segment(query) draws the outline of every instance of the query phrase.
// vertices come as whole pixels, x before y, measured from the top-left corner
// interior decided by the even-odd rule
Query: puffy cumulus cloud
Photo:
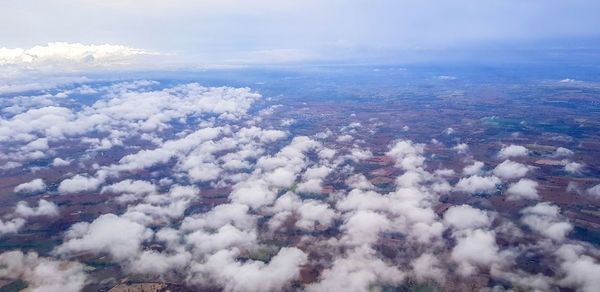
[[[362,246],[352,250],[345,256],[336,258],[331,265],[331,267],[324,270],[321,275],[317,283],[310,284],[306,290],[309,291],[366,291],[374,284],[390,284],[392,285],[402,283],[405,277],[405,273],[379,258],[375,253],[375,251],[365,246]]]
[[[18,202],[15,210],[15,214],[23,217],[40,216],[57,216],[59,213],[58,206],[52,202],[47,201],[43,199],[38,201],[38,207],[30,207],[27,202],[22,201]]]
[[[23,183],[18,185],[14,188],[14,192],[20,192],[33,193],[42,191],[46,189],[46,185],[42,179],[38,178],[33,180],[29,182]]]
[[[585,250],[582,246],[570,244],[565,244],[558,249],[555,253],[562,261],[559,268],[565,276],[558,282],[562,286],[569,287],[577,289],[578,291],[591,292],[596,291],[600,285],[600,263],[595,259],[582,253]]]
[[[316,193],[322,193],[322,185],[323,181],[332,170],[330,167],[324,166],[320,166],[318,167],[313,167],[306,169],[302,177],[302,181],[297,187],[297,192]]]
[[[488,176],[484,177],[476,175],[465,178],[461,178],[457,184],[455,185],[455,189],[459,191],[470,193],[490,193],[495,191],[497,185],[501,183],[500,179],[494,176]]]
[[[525,176],[530,169],[530,167],[526,165],[516,162],[510,160],[506,160],[495,167],[493,171],[494,175],[504,179],[510,179],[519,178]]]
[[[477,267],[489,267],[493,264],[500,263],[502,262],[502,257],[499,253],[499,247],[497,246],[494,232],[480,229],[473,230],[467,230],[457,235],[457,244],[452,250],[451,255],[451,259],[458,263],[458,273],[464,276],[468,276],[473,274],[477,271]]]
[[[38,292],[46,291],[51,292],[71,292],[81,291],[86,282],[87,278],[83,265],[75,262],[60,261],[49,258],[43,258],[38,256],[35,252],[25,253],[18,251],[11,251],[0,254],[0,277],[12,279],[20,279],[28,283],[27,291]]]
[[[230,195],[231,200],[236,203],[246,204],[254,209],[257,209],[263,206],[270,205],[275,199],[277,194],[271,189],[267,183],[261,180],[254,180],[256,181],[242,182],[239,183],[234,186],[234,191]]]
[[[462,205],[458,206],[454,206],[448,209],[444,214],[444,222],[450,226],[454,228],[459,230],[466,229],[472,229],[484,227],[489,227],[491,223],[491,220],[487,214],[483,211],[472,207],[468,205]]]
[[[595,198],[600,198],[600,184],[597,185],[592,187],[586,190],[586,193],[592,197]]]
[[[314,230],[317,223],[324,226],[330,226],[336,217],[336,213],[334,210],[330,209],[328,205],[312,200],[306,200],[300,206],[297,211],[301,218],[296,222],[296,226],[301,229],[306,230]]]
[[[58,191],[62,194],[75,193],[79,192],[96,190],[104,181],[102,178],[85,176],[81,175],[75,175],[74,177],[64,180],[60,183],[58,187]]]
[[[499,158],[504,159],[514,157],[525,156],[529,155],[529,150],[526,148],[522,146],[518,145],[510,145],[505,147],[504,147],[499,151],[498,156]]]
[[[535,181],[528,179],[521,179],[516,183],[510,185],[506,192],[508,194],[507,199],[510,200],[517,200],[521,199],[534,200],[540,199],[537,191],[538,183]]]
[[[408,140],[401,140],[396,143],[385,155],[392,157],[396,160],[396,166],[400,167],[406,170],[410,170],[414,169],[423,165],[425,159],[422,155],[424,151],[424,144],[413,143],[412,141]]]
[[[54,167],[58,167],[63,166],[70,165],[71,162],[67,160],[57,157],[53,160],[52,164]]]
[[[367,211],[361,210],[350,215],[345,221],[341,228],[345,233],[341,240],[346,244],[355,245],[369,244],[376,241],[380,232],[387,231],[391,229],[392,222],[384,215],[371,211]]]
[[[463,154],[467,152],[469,148],[467,144],[465,143],[460,143],[453,147],[452,148],[453,150],[460,154]]]
[[[24,225],[27,222],[22,218],[16,218],[9,221],[4,221],[0,220],[0,235],[1,235],[9,233],[15,233],[19,231]]]
[[[287,193],[279,197],[275,203],[272,209],[274,216],[269,220],[268,225],[271,230],[276,230],[280,228],[289,220],[295,220],[294,227],[302,230],[311,231],[315,230],[317,224],[323,226],[330,226],[335,218],[338,216],[334,209],[330,209],[329,205],[316,200],[306,200],[302,201],[297,195],[291,192],[287,192]]]
[[[575,174],[579,174],[583,171],[584,165],[584,164],[576,162],[568,162],[564,167],[565,171]]]
[[[188,277],[188,282],[195,284],[206,284],[206,280],[215,282],[226,291],[280,291],[290,287],[292,281],[296,279],[300,276],[300,267],[307,262],[307,255],[299,249],[294,247],[283,247],[266,265],[264,262],[251,260],[244,262],[237,261],[236,259],[239,254],[239,249],[221,250],[209,256],[205,263],[201,263],[195,264],[191,267],[193,274]]]
[[[562,157],[571,156],[575,153],[573,151],[563,147],[558,147],[553,154],[554,157]]]
[[[480,161],[474,161],[473,164],[469,165],[464,167],[463,171],[463,175],[464,174],[468,176],[479,174],[481,173],[484,166],[484,163]]]
[[[341,241],[351,245],[372,243],[376,238],[378,233],[384,231],[400,232],[407,235],[408,239],[423,244],[431,243],[435,238],[439,238],[444,229],[442,224],[437,221],[437,217],[431,207],[436,198],[435,193],[425,192],[414,187],[398,187],[397,191],[384,195],[371,191],[352,190],[344,199],[337,202],[336,208],[344,213],[345,222],[341,228],[345,231]]]
[[[490,273],[494,278],[518,284],[519,286],[531,289],[533,291],[552,291],[554,282],[555,282],[553,278],[544,275],[540,273],[535,275],[532,275],[520,270],[506,271],[497,267],[493,266]],[[517,285],[513,285],[513,287]]]
[[[250,247],[256,244],[257,238],[256,232],[253,230],[249,231],[241,230],[231,225],[227,224],[218,229],[214,232],[207,232],[203,230],[199,230],[186,235],[185,240],[187,244],[191,246],[193,252],[197,254],[204,254],[217,252],[217,251],[234,247]]]
[[[560,208],[550,203],[545,202],[543,203],[539,203],[532,207],[527,207],[521,211],[522,216],[521,221],[533,230],[547,237],[559,242],[564,240],[567,235],[574,227],[559,214]]]
[[[371,190],[375,188],[375,186],[369,181],[367,179],[363,174],[358,174],[351,176],[345,181],[346,185],[353,189],[367,190]]]
[[[250,230],[255,228],[257,217],[258,216],[249,214],[248,212],[250,208],[243,204],[234,203],[230,204],[226,204],[218,205],[210,211],[206,213],[195,215],[185,217],[181,225],[181,230],[186,231],[192,231],[200,229],[210,229],[214,230],[229,224],[243,230]]]
[[[428,280],[434,280],[440,283],[445,283],[446,273],[444,267],[436,255],[429,253],[424,253],[410,263],[414,274],[417,280],[424,282]]]
[[[123,216],[128,219],[145,225],[158,221],[168,222],[170,220],[182,217],[190,202],[195,198],[199,191],[198,187],[190,186],[172,185],[168,193],[155,194],[147,195],[142,202],[136,205],[129,205],[126,212]]]
[[[102,188],[101,193],[108,193],[123,194],[117,198],[117,201],[122,202],[126,202],[135,200],[140,198],[141,196],[156,193],[158,188],[153,184],[149,182],[140,180],[135,180],[127,179],[111,185],[105,186]]]
[[[130,258],[124,265],[127,271],[133,273],[142,273],[163,276],[174,270],[179,271],[183,270],[188,265],[192,259],[192,255],[186,251],[179,251],[171,254],[169,253],[163,253],[150,250],[145,250],[138,256],[134,258]]]
[[[119,216],[112,214],[103,214],[91,223],[82,222],[74,224],[66,233],[65,241],[54,249],[53,253],[60,255],[66,255],[83,251],[97,253],[107,253],[117,260],[123,260],[135,257],[140,251],[142,242],[151,238],[153,234],[151,230],[140,224]]]
[[[46,156],[41,150],[36,150],[50,142],[74,139],[76,143],[90,142],[90,150],[108,149],[116,145],[122,145],[123,139],[160,131],[170,127],[171,120],[184,121],[189,118],[197,118],[204,115],[217,115],[222,119],[235,120],[245,115],[252,104],[261,98],[260,94],[254,93],[247,88],[233,88],[227,87],[211,88],[203,87],[195,83],[185,84],[159,90],[151,90],[150,86],[156,86],[156,82],[142,80],[140,81],[119,83],[97,89],[101,95],[100,99],[90,106],[83,105],[80,109],[51,105],[39,108],[32,108],[8,118],[0,118],[0,143],[19,143],[29,151],[21,151],[19,156],[21,160],[37,159]],[[153,150],[141,150],[137,155],[125,156],[118,170],[130,170],[136,167],[146,167],[159,162],[165,162],[176,155],[191,155],[190,160],[196,156],[195,161],[205,163],[211,159],[210,155],[203,156],[188,152],[194,149],[203,134],[221,134],[224,128],[215,128],[205,127],[184,138],[168,142]],[[252,138],[257,143],[267,143],[286,136],[284,132],[273,130],[264,130],[253,127],[240,131],[235,138],[240,143],[250,143]],[[182,164],[178,166],[196,177],[208,171],[206,167],[193,167],[188,164]],[[105,138],[85,139],[79,136],[92,132],[96,135],[109,135]],[[224,150],[228,144],[224,142],[216,146],[223,147],[214,151]],[[57,163],[64,165],[66,161],[57,160]],[[205,141],[217,137],[205,137]],[[43,137],[36,140],[37,135]],[[203,148],[209,148],[208,144]]]

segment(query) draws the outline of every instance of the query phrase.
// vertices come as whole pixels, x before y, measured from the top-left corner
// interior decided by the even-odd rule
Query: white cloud
[[[399,284],[404,280],[405,274],[396,267],[390,265],[378,258],[373,250],[362,245],[361,247],[351,250],[347,256],[336,258],[333,262],[331,267],[323,271],[318,282],[309,285],[306,290],[309,291],[349,291],[354,292],[367,291],[372,284],[380,283],[383,284]]]
[[[588,292],[593,292],[597,290],[600,285],[600,263],[592,257],[582,254],[585,249],[582,246],[570,244],[565,244],[558,249],[555,254],[564,261],[560,264],[560,268],[564,274],[564,278],[560,279],[559,284],[563,286],[575,288],[579,291]]]
[[[59,185],[58,190],[61,194],[72,193],[96,190],[101,183],[103,183],[102,179],[95,177],[90,177],[81,175],[77,175],[71,178],[63,180]]]
[[[474,161],[473,164],[469,165],[464,167],[463,172],[465,175],[469,176],[482,173],[481,172],[483,167],[484,167],[484,163],[480,161]]]
[[[351,188],[353,189],[370,190],[375,188],[375,186],[369,181],[367,179],[363,174],[358,174],[351,176],[347,179],[345,183]]]
[[[476,175],[465,178],[461,178],[455,187],[457,190],[469,193],[490,193],[495,191],[496,187],[501,181],[497,177],[493,176],[488,176],[484,177]]]
[[[439,283],[444,283],[446,273],[442,265],[439,260],[435,255],[428,253],[424,253],[412,262],[411,264],[413,271],[416,276],[417,280],[421,281],[425,281],[431,279],[435,280]]]
[[[595,198],[600,198],[600,184],[597,185],[592,187],[586,190],[586,193]]]
[[[529,150],[526,148],[520,145],[508,145],[510,146],[503,147],[498,154],[498,157],[504,159],[514,157],[526,156],[529,155]]]
[[[584,167],[584,164],[575,162],[568,162],[564,167],[565,171],[576,174],[580,174],[582,171]]]
[[[463,154],[467,152],[469,148],[467,144],[463,143],[460,143],[453,147],[452,148],[452,149],[460,154]]]
[[[222,250],[229,249],[233,247],[245,247],[247,248],[255,244],[257,240],[257,233],[253,230],[249,231],[241,230],[231,225],[227,224],[212,232],[207,232],[203,230],[199,230],[186,235],[185,240],[187,244],[191,246],[194,253],[200,254],[207,254],[216,252]]]
[[[124,260],[133,257],[139,253],[142,242],[151,238],[153,232],[140,224],[112,214],[103,214],[91,223],[80,222],[74,225],[67,231],[65,241],[53,250],[55,254],[64,255],[85,251],[97,253],[106,252],[110,254],[115,260]]]
[[[46,185],[43,181],[42,179],[38,178],[26,183],[23,183],[18,185],[14,188],[14,192],[20,192],[33,193],[42,191],[46,189]]]
[[[510,200],[517,200],[521,199],[534,200],[540,199],[537,191],[538,183],[535,181],[528,179],[521,179],[516,183],[510,185],[506,192],[508,194],[507,199]]]
[[[546,202],[542,203],[538,203],[536,206],[526,208],[521,211],[523,215],[521,221],[535,231],[543,235],[556,241],[563,241],[566,236],[573,228],[573,226],[562,218],[559,213],[559,207]]]
[[[136,180],[127,179],[111,185],[105,186],[102,188],[101,193],[106,193],[108,192],[118,194],[124,194],[116,199],[122,202],[134,200],[139,198],[143,195],[153,194],[157,191],[157,187],[151,183],[146,181]]]
[[[504,179],[510,179],[519,178],[525,176],[530,169],[530,167],[526,165],[516,162],[510,160],[506,160],[498,165],[496,167],[493,171],[494,175]]]
[[[444,222],[456,229],[460,230],[465,229],[471,229],[485,227],[489,227],[491,223],[491,220],[485,212],[481,210],[472,207],[468,205],[461,205],[459,206],[454,206],[448,209],[444,214]]]
[[[384,215],[371,211],[358,211],[347,218],[341,228],[341,230],[345,233],[341,240],[347,244],[354,245],[359,245],[371,243],[376,241],[380,232],[388,230],[391,228],[391,221]]]
[[[406,170],[410,170],[414,169],[423,165],[425,159],[422,155],[424,151],[424,144],[416,144],[411,141],[407,140],[403,140],[397,142],[385,155],[395,158],[396,162],[396,166],[400,167]]]
[[[52,163],[53,166],[56,167],[69,165],[71,162],[67,160],[58,157],[54,159]]]
[[[0,49],[0,66],[11,65],[34,67],[56,66],[55,69],[62,71],[66,69],[59,66],[67,66],[67,68],[118,66],[131,65],[137,56],[148,55],[156,55],[157,53],[141,50],[119,45],[111,45],[107,44],[99,45],[86,45],[79,43],[53,42],[43,46],[35,46],[28,49],[18,48],[10,49],[4,47]]]
[[[27,291],[40,292],[44,291],[53,292],[73,292],[80,291],[86,283],[87,277],[82,264],[75,262],[60,261],[45,257],[39,257],[36,253],[32,252],[25,254],[20,251],[11,251],[0,254],[0,277],[14,279],[22,279],[28,283]]]
[[[0,220],[0,235],[6,234],[9,233],[15,233],[19,231],[24,225],[26,221],[24,219],[20,218],[16,218],[9,221],[4,221]]]
[[[459,264],[458,269],[458,273],[464,276],[468,276],[474,274],[476,271],[478,266],[483,267],[487,267],[502,260],[501,256],[499,254],[499,249],[496,243],[495,234],[492,232],[479,229],[474,230],[469,230],[460,234],[457,238],[457,243],[451,253],[451,258]]]
[[[209,256],[207,260],[204,264],[198,264],[191,269],[195,272],[206,275],[224,288],[225,291],[277,291],[286,290],[293,280],[297,279],[300,274],[300,266],[307,262],[307,255],[296,247],[284,247],[266,264],[260,261],[254,261],[250,260],[243,263],[236,260],[240,252],[236,249],[219,251],[214,254]]]
[[[29,206],[27,202],[22,201],[18,202],[14,213],[23,217],[40,216],[58,216],[59,212],[57,205],[52,202],[47,201],[43,199],[38,201],[38,207],[33,208]]]
[[[573,151],[563,147],[558,147],[555,151],[553,155],[555,157],[560,157],[571,156],[575,153]]]

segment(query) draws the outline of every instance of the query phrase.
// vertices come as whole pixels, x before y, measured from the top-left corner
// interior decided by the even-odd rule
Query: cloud
[[[414,169],[423,165],[425,159],[422,155],[424,151],[424,144],[415,144],[411,141],[407,140],[403,140],[397,142],[385,155],[395,158],[396,162],[396,166],[400,167],[406,170],[410,170]]]
[[[253,230],[249,231],[241,230],[231,225],[227,224],[218,229],[214,232],[206,232],[202,230],[199,230],[186,235],[185,240],[187,244],[191,246],[193,252],[201,255],[204,254],[208,254],[235,247],[245,247],[247,248],[253,246],[257,241],[257,233]]]
[[[570,172],[568,173],[580,174],[582,171],[584,167],[584,164],[575,162],[568,162],[564,167],[565,171]]]
[[[469,148],[467,144],[463,143],[461,143],[451,148],[455,151],[460,154],[463,154],[467,152]]]
[[[485,212],[481,210],[472,207],[468,205],[462,205],[458,206],[454,206],[448,209],[444,214],[444,222],[449,225],[456,229],[460,230],[465,229],[472,229],[484,227],[489,227],[491,223],[491,220]]]
[[[474,161],[473,164],[469,165],[464,167],[463,171],[463,175],[464,174],[468,176],[479,174],[481,173],[483,166],[484,168],[484,163],[480,161]]]
[[[559,281],[560,285],[568,287],[577,288],[578,291],[589,292],[596,291],[600,284],[600,279],[598,276],[600,273],[600,263],[592,257],[582,254],[584,249],[582,246],[570,244],[565,244],[558,249],[555,254],[564,261],[560,264],[560,268],[564,274],[564,278]]]
[[[111,185],[106,186],[102,188],[101,193],[111,192],[112,193],[125,193],[146,194],[150,194],[156,192],[157,190],[156,186],[151,183],[146,181],[136,180],[127,179]]]
[[[363,246],[356,249],[351,250],[347,256],[336,258],[331,265],[331,267],[324,270],[321,275],[318,282],[308,285],[306,291],[367,291],[371,285],[376,283],[387,284],[399,284],[404,280],[405,274],[396,267],[390,265],[378,257],[372,249]]]
[[[573,228],[573,226],[562,218],[559,213],[559,207],[556,206],[550,203],[545,202],[543,203],[539,203],[532,207],[528,207],[522,210],[520,214],[523,214],[521,221],[533,230],[547,237],[559,242],[564,240],[566,236]]]
[[[1,235],[9,233],[15,233],[19,231],[25,224],[25,220],[21,218],[16,218],[9,221],[4,221],[0,220],[0,235]]]
[[[446,276],[446,272],[443,268],[442,264],[436,256],[430,253],[424,253],[412,262],[411,265],[414,273],[418,281],[424,282],[428,280],[432,279],[440,283],[444,283]]]
[[[104,180],[96,177],[92,177],[80,175],[75,175],[74,177],[64,180],[60,183],[58,187],[58,191],[62,194],[73,193],[96,190],[103,181]]]
[[[508,145],[510,146],[503,147],[498,154],[498,158],[504,159],[514,157],[526,156],[529,155],[529,150],[526,148],[522,146],[518,145]]]
[[[300,277],[300,266],[307,262],[307,255],[298,248],[290,247],[284,247],[266,264],[260,261],[256,261],[250,260],[243,263],[236,260],[239,253],[238,249],[226,250],[222,250],[208,257],[207,261],[203,264],[198,264],[191,268],[197,273],[204,274],[224,288],[224,291],[277,291],[286,290],[289,286],[291,281]],[[189,281],[194,282],[193,278]]]
[[[363,174],[358,174],[351,176],[347,179],[345,183],[351,188],[353,189],[370,190],[375,188],[375,186],[369,181],[367,179]]]
[[[558,147],[555,151],[553,155],[553,157],[560,157],[571,156],[575,153],[573,151],[563,147]]]
[[[146,55],[157,55],[158,53],[132,48],[120,45],[112,45],[108,44],[98,45],[86,45],[79,43],[53,42],[43,46],[35,46],[29,49],[17,48],[10,49],[4,47],[0,48],[0,66],[13,65],[26,66],[30,68],[56,66],[55,70],[66,70],[60,66],[68,66],[68,68],[93,67],[122,66],[131,65],[131,61],[135,61],[135,57]]]
[[[391,221],[383,215],[372,211],[358,211],[358,212],[351,214],[345,221],[341,228],[345,233],[344,237],[341,240],[346,243],[352,245],[360,245],[370,243],[372,243],[377,240],[377,236],[380,232],[388,230],[391,228]]]
[[[504,179],[510,179],[519,178],[525,176],[530,169],[530,167],[526,165],[516,162],[510,160],[506,160],[498,165],[496,167],[493,171],[494,175]]]
[[[459,191],[470,193],[490,193],[496,190],[496,185],[501,183],[500,179],[494,176],[488,176],[484,177],[476,175],[474,175],[467,178],[461,178],[455,187]]]
[[[521,199],[534,200],[540,199],[537,191],[538,183],[535,181],[528,179],[521,179],[516,183],[510,185],[506,192],[508,194],[507,199],[510,200],[517,200]]]
[[[46,189],[46,185],[43,180],[38,178],[26,183],[23,183],[18,185],[14,188],[14,192],[17,192],[34,193],[42,191]]]
[[[105,252],[109,254],[116,260],[124,260],[136,256],[140,251],[142,242],[151,238],[153,232],[140,224],[118,216],[113,214],[103,214],[91,223],[81,222],[74,225],[67,231],[65,241],[54,249],[53,253],[60,255],[66,255],[83,251],[97,253]]]
[[[464,276],[468,276],[473,274],[477,271],[477,267],[488,267],[495,263],[501,262],[502,258],[499,254],[499,249],[496,243],[495,234],[492,232],[479,229],[474,230],[468,230],[458,236],[457,237],[457,245],[452,249],[451,256],[452,259],[459,264],[458,269],[458,273]]]
[[[71,162],[58,157],[53,159],[52,165],[56,167],[69,165]]]
[[[600,198],[600,184],[597,185],[592,187],[586,190],[586,193],[595,198]]]
[[[53,292],[73,292],[80,291],[86,283],[87,277],[82,264],[75,262],[60,261],[44,257],[40,257],[34,252],[24,254],[20,251],[11,251],[0,254],[0,276],[4,278],[19,279],[26,281],[28,285],[27,290],[34,292],[40,292],[44,291]]]
[[[15,210],[15,214],[23,217],[40,216],[57,216],[59,213],[58,206],[52,202],[47,201],[43,199],[38,201],[38,207],[33,208],[29,206],[27,202],[22,201],[18,202]]]

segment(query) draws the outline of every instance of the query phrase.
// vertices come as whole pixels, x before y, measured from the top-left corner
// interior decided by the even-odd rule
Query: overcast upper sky
[[[392,1],[376,0],[287,1],[273,0],[242,1],[238,0],[204,1],[168,0],[3,0],[0,11],[0,47],[25,49],[57,41],[87,44],[114,44],[156,52],[172,54],[183,59],[201,62],[266,62],[363,58],[367,55],[385,52],[493,47],[499,44],[527,45],[541,41],[554,40],[553,44],[570,44],[564,39],[595,40],[600,34],[600,1],[594,0],[399,0]]]

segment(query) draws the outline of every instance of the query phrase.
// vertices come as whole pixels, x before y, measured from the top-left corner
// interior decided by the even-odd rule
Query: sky
[[[236,0],[210,1],[109,0],[105,1],[84,0],[20,1],[4,0],[0,12],[0,47],[29,49],[35,46],[55,42],[78,43],[86,45],[112,44],[162,54],[173,62],[207,64],[246,64],[315,61],[384,62],[400,55],[418,59],[414,52],[447,51],[485,49],[569,47],[573,44],[598,47],[600,33],[600,19],[596,16],[600,8],[600,2],[592,0],[527,0],[484,1],[468,0],[449,1],[439,0],[414,1],[410,0],[388,1],[333,0],[329,1],[277,1],[273,0],[243,1]]]

